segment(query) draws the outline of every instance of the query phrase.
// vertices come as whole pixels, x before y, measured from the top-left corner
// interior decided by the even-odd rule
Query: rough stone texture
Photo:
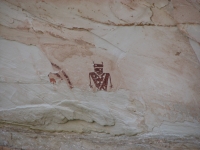
[[[16,132],[13,128],[19,126],[25,126],[30,129],[55,132],[75,132],[77,137],[83,133],[107,134],[111,137],[116,136],[125,140],[130,136],[137,135],[150,137],[150,133],[158,135],[155,139],[162,136],[168,138],[172,136],[182,136],[181,141],[187,140],[185,136],[200,137],[200,11],[200,0],[134,0],[103,0],[99,1],[93,0],[44,0],[40,1],[34,0],[0,0],[0,123],[13,126],[9,133],[19,134],[18,140],[25,138],[25,142],[34,141],[39,148],[38,141],[21,134],[22,130]],[[109,73],[112,79],[112,85],[109,81],[106,91],[100,91],[94,84],[90,87],[89,73],[94,72],[93,63],[103,64],[103,72]],[[13,141],[15,149],[22,147],[24,143],[18,144],[11,139],[8,144],[2,144],[9,146]],[[90,143],[91,147],[85,149],[94,149],[94,143]],[[148,147],[135,147],[135,149],[148,149]],[[6,127],[2,126],[1,135]],[[117,142],[118,138],[114,138],[113,143]],[[132,148],[124,146],[120,149]],[[196,149],[200,148],[197,141]],[[149,149],[157,149],[150,146]],[[185,147],[181,145],[178,149]],[[67,149],[63,144],[63,149]],[[188,148],[193,147],[189,144]],[[68,144],[72,146],[73,142]]]
[[[110,149],[119,150],[170,150],[168,149],[175,150],[199,150],[200,146],[199,137],[185,137],[172,135],[154,134],[145,134],[137,136],[111,136],[107,134],[101,133],[82,134],[61,132],[63,133],[50,133],[39,131],[31,131],[25,128],[17,127],[13,128],[9,126],[4,126],[0,133],[1,144],[3,148],[2,150],[53,150],[57,149],[62,150],[112,150]],[[8,146],[5,145],[10,145]]]

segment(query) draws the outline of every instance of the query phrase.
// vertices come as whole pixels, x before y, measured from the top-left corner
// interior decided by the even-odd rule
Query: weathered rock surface
[[[10,126],[4,126],[1,126],[0,139],[2,147],[0,145],[0,149],[5,150],[47,150],[56,150],[54,149],[64,150],[108,150],[112,149],[117,150],[170,150],[168,149],[177,150],[199,150],[200,146],[199,139],[198,137],[185,137],[172,135],[154,134],[146,134],[134,136],[111,136],[107,134],[101,133],[82,134],[61,132],[63,133],[51,133],[39,131],[31,131],[26,128],[16,127],[14,129]]]
[[[200,136],[200,11],[200,2],[196,0],[169,0],[104,0],[100,1],[90,0],[85,1],[75,0],[47,0],[38,1],[14,0],[0,0],[0,123],[16,126],[26,126],[30,128],[45,131],[64,131],[68,132],[109,134],[109,136],[120,135],[126,136],[151,133],[159,135],[192,136]],[[102,65],[104,74],[100,75],[94,69],[94,64]]]

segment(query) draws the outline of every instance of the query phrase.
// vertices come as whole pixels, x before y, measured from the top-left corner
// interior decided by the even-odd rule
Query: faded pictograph
[[[59,72],[55,73],[51,73],[51,71],[48,75],[49,79],[52,84],[56,84],[56,79],[58,80],[60,80],[58,79],[63,80],[67,83],[68,83],[69,86],[72,90],[73,87],[71,82],[67,74],[57,65],[53,63],[50,64]]]
[[[109,85],[111,89],[112,87],[111,77],[109,73],[103,73],[103,61],[102,64],[94,64],[94,63],[93,61],[94,72],[90,72],[89,75],[90,84],[89,84],[91,89],[92,88],[93,88],[94,85],[98,90],[102,90],[107,91]],[[95,84],[93,85],[92,86],[92,81]]]
[[[103,62],[100,64],[94,64],[94,62],[93,61],[94,72],[90,72],[89,75],[89,79],[90,85],[89,83],[90,88],[91,88],[95,89],[100,90],[106,91],[113,87],[111,80],[111,76],[110,73],[104,73],[103,70],[103,66],[104,68]],[[52,67],[58,72],[54,73],[50,72],[48,75],[49,79],[52,84],[56,84],[58,80],[60,83],[60,80],[65,81],[69,86],[72,90],[73,87],[68,75],[67,75],[65,71],[64,71],[57,65],[53,63],[51,63]]]

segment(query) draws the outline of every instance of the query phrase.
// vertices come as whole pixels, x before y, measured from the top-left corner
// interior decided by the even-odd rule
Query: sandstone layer
[[[72,132],[88,134],[92,132],[118,136],[130,136],[147,134],[151,133],[161,135],[192,136],[196,137],[200,136],[200,0],[103,0],[99,1],[93,0],[30,0],[0,0],[0,123],[16,126],[25,126],[31,129],[45,131]],[[95,65],[102,69],[103,73],[98,75]]]

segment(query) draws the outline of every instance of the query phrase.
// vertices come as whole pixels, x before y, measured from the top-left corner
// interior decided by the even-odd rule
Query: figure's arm
[[[89,73],[89,75],[90,85],[89,83],[90,88],[92,88],[91,81],[91,73]]]
[[[61,71],[64,76],[66,79],[68,83],[70,88],[72,89],[73,87],[71,82],[67,74],[62,70],[63,71]]]
[[[109,77],[110,79],[110,88],[114,87],[113,86],[111,80],[111,76]]]

